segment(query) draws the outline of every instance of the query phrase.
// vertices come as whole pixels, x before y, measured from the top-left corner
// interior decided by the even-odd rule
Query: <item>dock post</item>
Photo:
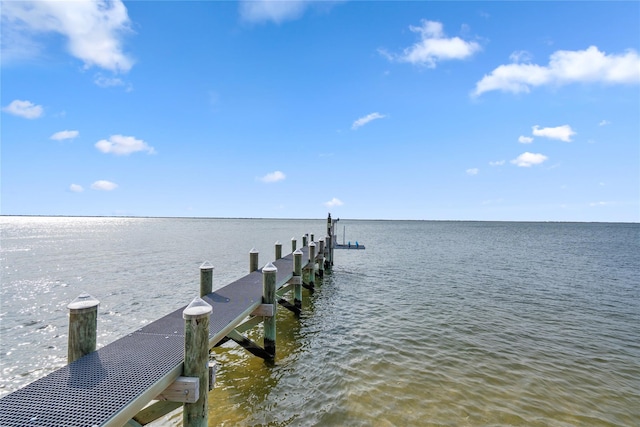
[[[67,306],[69,310],[68,359],[68,364],[96,350],[97,324],[97,314],[99,301],[87,293],[82,293]]]
[[[332,235],[331,228],[332,230],[332,222],[331,215],[329,212],[327,220],[327,233],[328,235]]]
[[[199,377],[199,396],[197,401],[193,403],[184,403],[183,408],[183,427],[207,427],[208,421],[209,359],[209,320],[213,307],[197,296],[187,307],[183,312],[183,317],[185,324],[184,362],[183,375],[187,377]]]
[[[297,308],[301,309],[302,305],[302,256],[303,254],[301,250],[296,250],[293,252],[294,260],[293,278],[294,282],[294,304]]]
[[[273,304],[273,316],[264,318],[264,350],[273,357],[271,360],[275,359],[276,345],[276,310],[277,306],[276,297],[276,278],[277,268],[272,263],[268,263],[262,270],[263,284],[263,295],[262,302],[265,304]]]
[[[202,297],[208,294],[212,293],[213,266],[210,262],[206,261],[200,266],[200,296]]]
[[[320,239],[319,242],[318,257],[319,255],[318,266],[318,275],[321,279],[324,275],[324,261],[325,247],[325,243],[324,239]]]
[[[295,237],[294,236],[291,240],[292,253],[294,253],[296,251],[297,245],[297,241]]]
[[[329,271],[333,263],[333,247],[335,243],[334,238],[333,230],[334,222],[331,217],[331,215],[329,212],[327,220],[327,237],[324,239],[326,240],[327,254],[325,262],[325,266]]]
[[[316,245],[313,241],[309,245],[309,263],[310,267],[309,282],[310,286],[313,288],[315,284],[315,271]]]
[[[254,271],[258,270],[258,262],[259,252],[254,248],[250,249],[249,273],[255,272]]]
[[[312,232],[310,235],[310,241],[313,242],[315,241],[314,235]]]
[[[278,241],[276,241],[275,246],[275,260],[278,260],[282,258],[282,243]]]
[[[306,234],[302,236],[302,247],[306,247],[307,245],[307,236]]]

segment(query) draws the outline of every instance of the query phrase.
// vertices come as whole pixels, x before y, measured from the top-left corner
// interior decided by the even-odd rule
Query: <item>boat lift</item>
[[[343,236],[342,243],[338,243],[337,236],[334,236],[334,249],[345,249],[364,250],[366,246],[357,240],[353,242],[349,241],[345,243],[346,230],[346,226],[343,226]],[[334,223],[337,223],[339,220],[339,218],[334,220]]]

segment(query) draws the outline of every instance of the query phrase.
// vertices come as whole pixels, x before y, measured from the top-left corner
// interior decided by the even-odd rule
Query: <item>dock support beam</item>
[[[325,259],[324,263],[325,265],[325,269],[329,271],[331,270],[332,263],[333,249],[333,240],[331,236],[327,235],[325,238]]]
[[[213,266],[210,262],[206,261],[200,266],[200,298],[208,294],[212,293]]]
[[[324,262],[325,246],[325,242],[324,238],[319,240],[318,261],[318,277],[322,278],[324,275]]]
[[[292,279],[294,282],[294,306],[301,310],[302,305],[302,258],[303,252],[300,250],[293,251],[294,263],[293,275]]]
[[[80,295],[68,305],[69,313],[68,355],[68,364],[96,350],[97,324],[97,313],[99,301],[87,293],[84,293]]]
[[[330,271],[333,264],[333,245],[336,243],[333,239],[333,222],[331,219],[331,213],[327,217],[327,236],[325,240],[327,247],[327,258],[325,261],[325,266]]]
[[[183,376],[199,378],[199,396],[195,403],[185,403],[183,409],[183,427],[208,427],[208,406],[209,372],[208,366],[209,354],[209,321],[212,311],[212,307],[202,299],[196,297],[183,312],[183,318],[185,322],[185,332],[184,361]]]
[[[276,310],[277,306],[276,299],[276,278],[277,268],[272,263],[268,263],[262,270],[263,286],[263,296],[262,300],[263,304],[272,304],[274,308],[273,316],[264,318],[264,350],[271,355],[271,360],[275,359],[276,345]]]
[[[328,237],[326,243],[328,246],[328,258],[325,265],[326,265],[330,271],[334,263],[334,247],[337,242],[337,237],[335,234],[335,225],[340,219],[332,220],[329,212],[327,220],[327,231]]]
[[[316,245],[313,241],[309,245],[309,270],[308,283],[312,290],[315,286],[315,271]]]

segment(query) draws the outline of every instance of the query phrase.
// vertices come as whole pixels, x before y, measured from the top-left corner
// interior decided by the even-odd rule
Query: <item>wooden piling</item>
[[[297,241],[295,237],[294,236],[291,240],[292,253],[294,253],[296,251],[297,247]]]
[[[97,314],[99,301],[87,293],[82,293],[67,306],[69,310],[68,359],[68,364],[96,350],[97,324]]]
[[[204,296],[212,292],[213,265],[210,262],[206,261],[200,266],[200,297]]]
[[[303,254],[301,250],[296,250],[293,252],[294,260],[293,278],[294,284],[294,303],[295,307],[301,309],[302,305],[302,256]]]
[[[249,273],[251,273],[257,270],[258,270],[258,264],[259,252],[254,248],[253,247],[250,251],[249,269]]]
[[[324,239],[320,239],[319,242],[318,257],[318,275],[321,279],[324,275],[324,261],[325,247],[325,243]]]
[[[263,304],[272,304],[274,309],[271,317],[264,317],[264,350],[271,355],[273,361],[275,357],[276,347],[276,309],[278,304],[276,302],[276,278],[277,268],[272,263],[268,263],[262,270],[263,284],[263,296],[262,300]]]
[[[306,247],[307,245],[307,234],[306,234],[302,236],[302,247]]]
[[[312,241],[309,245],[309,269],[310,269],[308,281],[312,289],[315,285],[315,273],[316,251],[316,244]]]
[[[184,377],[199,377],[199,398],[193,403],[185,403],[183,409],[183,427],[208,427],[208,406],[209,372],[208,364],[209,358],[209,321],[212,310],[211,306],[200,298],[195,298],[182,313],[185,324],[184,364],[183,373]]]
[[[331,215],[329,212],[327,220],[327,235],[331,236],[332,234],[332,227],[333,223],[332,222]]]
[[[276,241],[275,246],[275,260],[280,260],[278,259],[282,258],[282,243],[278,241]]]
[[[334,254],[334,250],[336,246],[338,243],[338,237],[335,230],[337,223],[340,220],[338,219],[332,221],[331,226],[331,230],[330,235],[331,239],[330,254],[330,266],[331,268],[334,264],[335,259]]]

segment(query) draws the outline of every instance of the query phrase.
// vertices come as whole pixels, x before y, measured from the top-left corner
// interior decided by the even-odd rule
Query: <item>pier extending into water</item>
[[[210,350],[224,342],[232,341],[269,363],[276,359],[276,314],[278,306],[288,309],[294,315],[299,315],[302,308],[302,287],[312,290],[320,283],[325,271],[331,271],[335,242],[335,221],[327,217],[327,235],[316,242],[313,233],[302,236],[301,248],[297,248],[297,239],[291,239],[291,253],[282,257],[282,244],[276,241],[274,260],[259,268],[259,255],[254,249],[249,252],[249,274],[217,290],[212,292],[212,265],[206,261],[200,268],[200,294],[189,304],[97,350],[96,339],[98,301],[85,293],[69,304],[68,365],[0,399],[0,426],[7,427],[142,426],[150,423],[183,405],[183,423],[185,427],[208,425],[207,396],[215,380],[215,362],[210,361]],[[247,331],[263,322],[264,337],[262,346],[243,335]]]

